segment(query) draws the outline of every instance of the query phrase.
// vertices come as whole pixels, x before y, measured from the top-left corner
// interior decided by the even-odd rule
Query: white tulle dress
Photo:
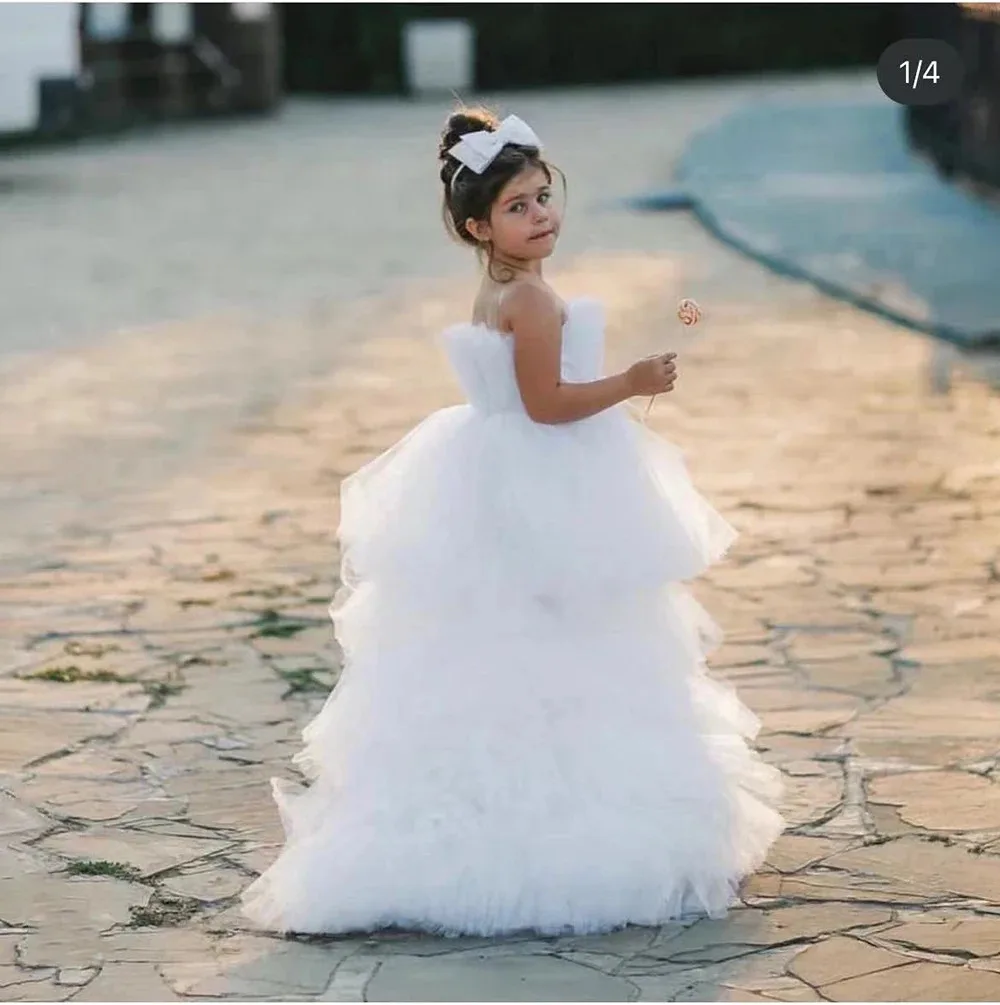
[[[311,784],[302,789],[273,785],[287,840],[277,859],[243,894],[244,910],[259,925],[281,931],[333,933],[397,926],[446,934],[583,933],[657,923],[691,913],[724,914],[741,879],[759,865],[784,824],[775,808],[778,776],[746,745],[759,724],[730,689],[705,675],[704,656],[717,637],[712,621],[680,584],[724,554],[735,532],[692,486],[679,453],[618,407],[579,422],[547,427],[527,418],[516,384],[510,338],[483,325],[461,324],[446,330],[442,339],[469,403],[438,411],[344,483],[342,493],[342,588],[330,608],[345,655],[344,674],[319,715],[304,729],[304,748],[295,760]],[[603,315],[599,302],[571,301],[563,335],[563,375],[569,382],[596,379],[603,367]]]

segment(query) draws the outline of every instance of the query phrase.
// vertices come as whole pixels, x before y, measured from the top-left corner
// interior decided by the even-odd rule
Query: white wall
[[[40,77],[72,77],[79,73],[78,4],[61,2],[5,2],[0,4],[0,133],[35,129],[38,118],[38,81]]]

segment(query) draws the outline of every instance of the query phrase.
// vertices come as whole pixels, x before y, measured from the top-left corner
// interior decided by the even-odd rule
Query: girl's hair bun
[[[501,122],[498,117],[487,109],[480,107],[460,107],[449,116],[441,135],[439,147],[439,159],[448,162],[448,151],[458,143],[465,134],[478,131],[495,131]]]

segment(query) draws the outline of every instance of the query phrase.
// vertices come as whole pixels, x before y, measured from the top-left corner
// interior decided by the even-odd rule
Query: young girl
[[[677,451],[629,417],[623,402],[672,390],[676,374],[672,353],[639,361],[623,372],[602,377],[603,324],[600,304],[585,298],[564,303],[542,278],[542,264],[556,248],[561,222],[553,197],[554,176],[536,135],[522,121],[464,109],[449,118],[439,151],[447,222],[461,240],[480,251],[486,263],[471,322],[451,327],[442,338],[469,404],[440,410],[345,482],[342,491],[342,586],[331,608],[345,657],[344,674],[322,711],[304,730],[305,748],[294,758],[313,784],[294,793],[274,783],[287,843],[275,862],[244,894],[245,912],[264,927],[304,933],[335,933],[395,926],[449,934],[597,932],[631,924],[655,925],[688,913],[724,914],[742,877],[760,865],[783,824],[773,806],[778,776],[746,746],[758,723],[731,691],[705,675],[704,656],[716,633],[708,617],[680,585],[724,554],[735,532],[693,488]]]

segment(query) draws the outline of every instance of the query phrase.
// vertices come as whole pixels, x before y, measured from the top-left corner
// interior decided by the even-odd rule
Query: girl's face
[[[529,167],[508,182],[492,206],[488,222],[469,222],[468,227],[480,239],[492,241],[495,251],[507,257],[522,260],[543,260],[553,253],[560,232],[561,216],[553,200],[552,184],[540,167]]]

